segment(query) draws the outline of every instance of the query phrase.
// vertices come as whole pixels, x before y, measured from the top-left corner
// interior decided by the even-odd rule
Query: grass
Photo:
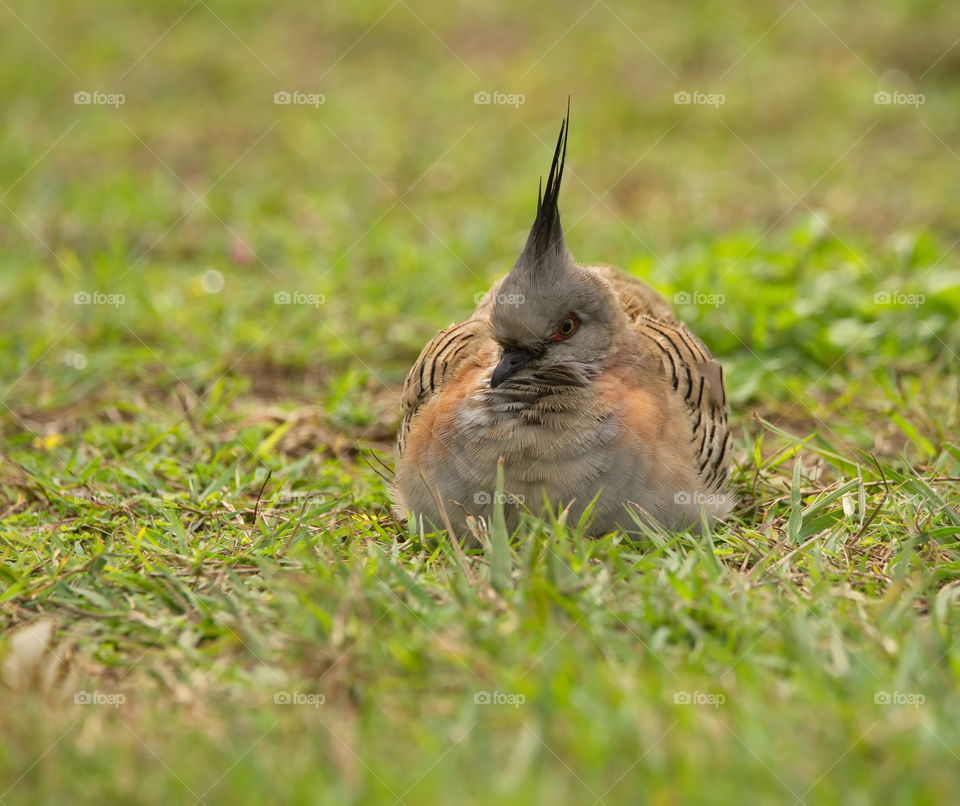
[[[8,116],[0,150],[0,604],[0,803],[296,803],[874,803],[950,803],[959,779],[960,413],[960,268],[957,261],[957,8],[923,1],[835,8],[818,3],[635,7],[560,3],[546,20],[537,5],[352,4],[350,8],[142,2],[3,6],[0,85]],[[665,293],[726,366],[735,436],[735,516],[709,533],[587,540],[561,514],[463,555],[444,535],[413,535],[390,515],[386,483],[404,373],[429,335],[467,312],[519,249],[568,93],[574,110],[563,218],[574,255],[627,268]],[[274,105],[275,91],[324,93],[322,106]],[[476,91],[524,94],[519,107],[472,104]],[[73,104],[76,91],[124,94],[122,106]],[[723,93],[720,106],[674,104],[675,92]],[[873,103],[877,91],[924,94],[921,106]]]

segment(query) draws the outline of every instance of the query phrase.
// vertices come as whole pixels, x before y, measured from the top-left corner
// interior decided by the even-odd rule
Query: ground
[[[0,680],[0,803],[649,803],[934,804],[954,801],[960,775],[960,531],[958,186],[959,6],[934,2],[721,4],[515,3],[362,2],[335,6],[208,1],[73,4],[0,1],[0,84],[6,117],[0,153]],[[468,312],[520,249],[569,95],[573,116],[562,209],[569,247],[580,260],[621,266],[659,289],[726,366],[734,436],[733,517],[707,533],[588,539],[560,514],[464,554],[443,535],[417,535],[391,517],[387,488],[403,375],[428,337]]]

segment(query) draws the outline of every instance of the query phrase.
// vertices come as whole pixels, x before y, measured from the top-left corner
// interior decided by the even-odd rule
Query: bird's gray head
[[[623,315],[608,284],[594,273],[578,266],[567,249],[559,219],[558,198],[564,166],[570,110],[562,124],[546,187],[538,195],[537,214],[524,248],[511,271],[495,291],[491,319],[493,337],[502,349],[501,359],[491,378],[491,387],[497,387],[509,378],[533,373],[538,369],[561,366],[584,370],[602,366],[615,350],[619,321]]]

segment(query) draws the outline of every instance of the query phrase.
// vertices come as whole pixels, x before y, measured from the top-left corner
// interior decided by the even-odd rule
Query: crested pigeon
[[[676,318],[665,299],[638,279],[605,265],[579,266],[568,251],[560,223],[558,197],[564,169],[570,112],[563,121],[546,185],[539,191],[536,216],[522,252],[509,273],[495,284],[468,319],[439,332],[426,346],[405,379],[393,496],[396,513],[421,525],[466,534],[470,517],[489,519],[495,504],[502,503],[509,528],[515,528],[523,511],[542,513],[544,507],[567,508],[574,524],[593,503],[587,532],[594,536],[618,529],[636,532],[641,522],[675,530],[697,526],[704,511],[709,520],[725,516],[731,503],[723,489],[728,470],[730,443],[723,372],[702,342]],[[503,464],[504,486],[497,488],[498,462]]]

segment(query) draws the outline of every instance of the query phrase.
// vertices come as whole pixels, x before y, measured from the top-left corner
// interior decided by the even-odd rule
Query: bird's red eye
[[[565,340],[574,334],[579,327],[580,321],[574,314],[570,313],[561,319],[558,324],[557,329],[552,338],[554,342]]]

